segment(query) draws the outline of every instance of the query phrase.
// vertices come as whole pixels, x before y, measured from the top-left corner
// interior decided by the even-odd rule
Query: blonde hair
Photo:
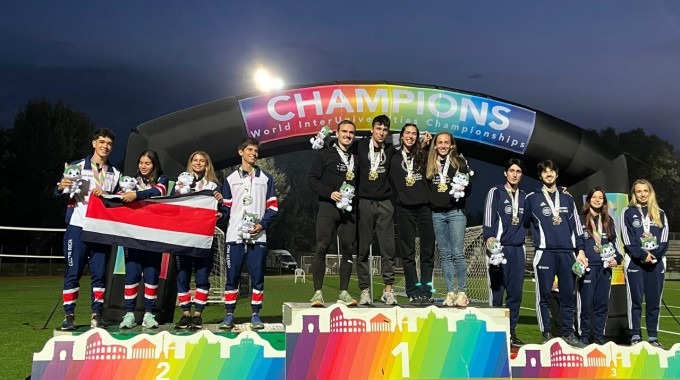
[[[469,171],[467,167],[467,161],[465,158],[458,154],[456,142],[450,132],[441,132],[436,134],[431,143],[427,159],[426,178],[432,180],[439,172],[438,167],[438,155],[436,147],[436,143],[439,136],[445,135],[449,136],[451,143],[451,149],[449,153],[450,166],[454,168],[457,171],[463,168]]]
[[[192,173],[196,175],[192,168],[192,162],[193,158],[197,155],[202,155],[206,161],[206,165],[204,174],[203,178],[207,181],[214,182],[212,183],[218,184],[218,179],[211,159],[208,153],[204,151],[194,151],[190,156],[187,163],[187,167],[186,171]]]
[[[663,227],[663,223],[660,217],[660,210],[656,199],[656,195],[654,189],[652,185],[648,180],[644,179],[639,179],[634,181],[630,192],[630,196],[629,207],[636,207],[640,206],[637,201],[635,194],[635,186],[640,184],[648,187],[649,191],[649,195],[647,203],[648,213],[653,223],[660,227]]]

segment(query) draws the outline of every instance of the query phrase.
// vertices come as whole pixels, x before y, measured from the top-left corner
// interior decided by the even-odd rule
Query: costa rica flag
[[[90,197],[81,239],[85,241],[114,245],[157,252],[163,252],[200,257],[210,255],[216,222],[217,201],[210,190],[206,190],[190,194],[159,197],[124,204],[120,196]]]

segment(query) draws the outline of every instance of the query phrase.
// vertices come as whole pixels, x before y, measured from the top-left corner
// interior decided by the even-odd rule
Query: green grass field
[[[0,362],[5,363],[0,369],[0,379],[22,379],[30,374],[33,353],[41,350],[47,340],[53,336],[53,329],[60,327],[63,314],[60,304],[46,329],[42,328],[54,307],[61,300],[62,277],[37,278],[33,277],[0,278],[0,287],[4,290],[0,296],[0,303],[10,308],[3,314],[8,326],[0,330]],[[294,283],[292,275],[282,276],[267,276],[265,284],[265,300],[261,314],[265,322],[281,323],[282,302],[307,302],[313,294],[312,280],[308,274],[306,284]],[[541,340],[537,325],[535,307],[534,283],[526,281],[520,319],[517,333],[526,343],[537,343]],[[680,343],[680,327],[667,310],[662,304],[659,339],[668,348],[676,343]],[[680,318],[680,281],[666,281],[663,299],[673,314]],[[84,300],[77,309],[77,324],[89,325],[89,298],[88,294],[89,284],[84,277],[81,286]],[[204,315],[204,323],[219,323],[224,315],[223,305],[215,304],[206,308]],[[338,291],[338,276],[327,276],[324,294],[326,302],[334,302]],[[248,298],[238,301],[237,322],[242,323],[249,320],[250,310]],[[349,289],[356,297],[357,291],[357,279],[353,278]],[[374,294],[381,294],[380,278],[376,277]],[[175,316],[177,321],[181,313],[178,307]],[[646,325],[643,317],[642,326]],[[404,298],[399,302],[407,302]]]

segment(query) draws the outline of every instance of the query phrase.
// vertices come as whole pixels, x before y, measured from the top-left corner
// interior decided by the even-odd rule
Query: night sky
[[[611,126],[621,132],[640,127],[680,147],[680,106],[680,1],[645,1],[492,1],[488,2],[454,1],[403,2],[399,1],[343,2],[218,1],[108,2],[76,1],[13,1],[0,4],[0,127],[11,128],[16,113],[31,99],[63,100],[73,108],[86,112],[100,126],[111,127],[126,142],[128,132],[143,122],[178,110],[220,98],[254,91],[251,74],[259,64],[267,67],[293,86],[337,80],[384,80],[430,84],[483,93],[538,109],[589,130]],[[123,159],[124,144],[119,144],[113,157],[115,162]]]

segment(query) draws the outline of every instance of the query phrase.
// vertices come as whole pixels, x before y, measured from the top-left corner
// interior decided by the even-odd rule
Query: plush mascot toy
[[[502,252],[502,245],[496,239],[492,239],[487,245],[487,249],[489,250],[490,254],[489,258],[490,260],[490,264],[495,266],[499,266],[502,264],[506,264],[507,260]]]
[[[641,247],[643,250],[648,252],[657,249],[659,246],[656,237],[650,234],[646,237],[641,238]],[[652,261],[653,264],[657,263],[657,259],[655,257]]]
[[[351,206],[352,199],[355,195],[355,188],[350,184],[343,182],[339,190],[342,196],[342,199],[336,203],[337,208],[345,211],[352,212],[352,204]]]
[[[119,182],[120,188],[121,193],[133,192],[136,191],[137,185],[137,181],[134,177],[126,176],[122,176]]]
[[[65,168],[64,170],[63,177],[72,181],[71,186],[63,189],[63,194],[69,194],[72,199],[76,194],[80,194],[82,191],[82,179],[81,170],[78,165],[71,165],[65,164]]]
[[[253,229],[255,225],[259,223],[259,219],[257,215],[253,213],[244,212],[241,220],[238,225],[236,243],[239,244],[243,243],[244,244],[252,243],[253,234],[252,236],[249,231]]]
[[[600,250],[600,254],[601,260],[605,269],[610,267],[609,261],[616,256],[616,251],[612,243],[606,243],[601,246]]]
[[[194,181],[194,177],[192,173],[186,172],[181,172],[178,177],[177,184],[181,184],[184,186],[179,187],[177,192],[180,194],[188,194],[191,190],[191,185],[192,185]]]
[[[331,134],[331,130],[329,126],[324,126],[316,135],[316,136],[310,139],[310,143],[312,144],[312,149],[317,150],[323,148],[325,139]]]
[[[584,264],[577,260],[572,266],[572,271],[575,275],[579,277],[584,277],[585,273],[590,271],[590,268],[585,266]]]
[[[469,181],[470,175],[467,173],[457,172],[454,176],[451,181],[451,189],[449,194],[454,197],[457,201],[465,196],[465,188],[469,185]]]

